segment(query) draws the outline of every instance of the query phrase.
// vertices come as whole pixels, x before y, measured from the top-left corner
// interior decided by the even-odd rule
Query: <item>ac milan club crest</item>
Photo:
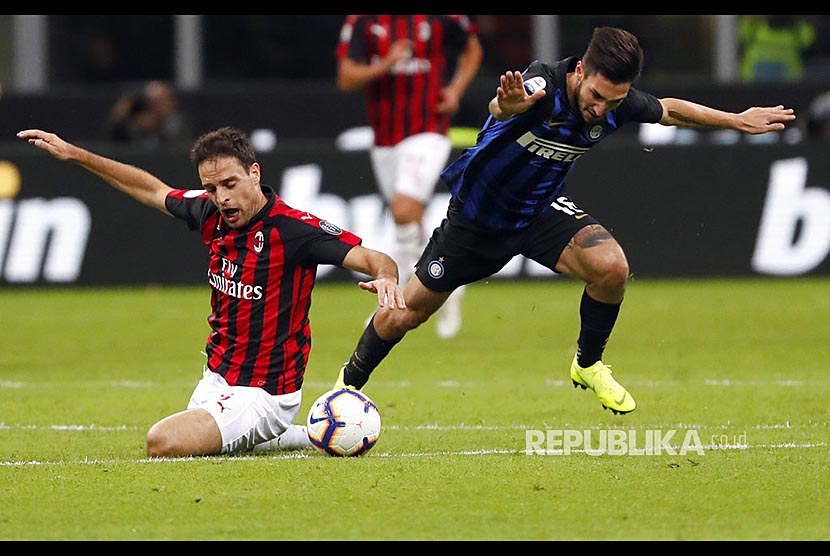
[[[264,235],[262,231],[257,231],[254,237],[253,244],[253,248],[257,253],[261,252],[265,244],[264,239]]]

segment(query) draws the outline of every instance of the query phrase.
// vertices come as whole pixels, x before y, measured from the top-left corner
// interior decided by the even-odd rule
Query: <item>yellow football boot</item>
[[[635,401],[625,388],[614,379],[610,367],[599,361],[584,369],[579,366],[575,355],[570,371],[570,376],[575,387],[593,390],[604,408],[609,409],[615,414],[624,414],[633,411],[636,407]]]
[[[344,374],[345,366],[340,369],[338,377],[333,387],[333,390],[337,390],[347,388],[345,389],[359,390],[353,386],[345,384],[344,379]]]

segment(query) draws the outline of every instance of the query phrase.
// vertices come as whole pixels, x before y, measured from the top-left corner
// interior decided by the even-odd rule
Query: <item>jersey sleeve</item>
[[[184,221],[190,230],[196,230],[201,228],[202,224],[210,214],[216,211],[216,207],[210,200],[206,191],[202,190],[189,190],[175,189],[169,192],[165,200],[165,208],[176,218]]]
[[[651,94],[632,87],[624,102],[620,107],[625,107],[626,120],[644,123],[655,123],[659,122],[663,114],[663,107],[658,98]]]
[[[366,50],[365,43],[362,39],[365,25],[365,17],[358,15],[347,15],[344,23],[340,31],[338,43],[335,52],[337,60],[347,57],[360,62],[364,61],[366,57]]]
[[[545,96],[535,103],[533,107],[527,112],[534,113],[545,114],[550,111],[554,102],[554,92],[558,85],[556,76],[552,67],[535,59],[522,73],[522,78],[524,82],[524,87],[528,95],[532,95],[537,91],[541,89],[547,90]]]
[[[538,87],[531,84],[534,77],[545,77],[552,74],[552,72],[548,66],[538,60],[533,60],[522,73],[523,80],[525,81],[525,88],[528,92],[528,94],[533,94]]]
[[[333,224],[322,220],[320,229],[324,230],[324,234],[316,234],[309,242],[304,257],[306,261],[318,264],[329,264],[341,266],[347,254],[353,247],[362,243],[361,239],[350,232],[341,229]]]
[[[446,15],[452,24],[447,26],[447,42],[455,49],[459,52],[464,50],[470,37],[477,35],[476,25],[465,15]]]
[[[301,264],[307,266],[326,264],[341,266],[346,255],[353,247],[362,243],[362,238],[347,230],[341,228],[333,223],[318,217],[308,212],[294,209],[288,209],[281,215],[278,226],[287,257],[296,260]]]

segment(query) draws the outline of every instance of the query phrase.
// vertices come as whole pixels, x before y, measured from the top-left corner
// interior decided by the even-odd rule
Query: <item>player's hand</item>
[[[397,309],[396,308],[404,309],[406,306],[403,293],[396,281],[388,278],[380,278],[366,282],[358,282],[360,288],[377,294],[378,298],[378,307],[383,308]]]
[[[384,59],[388,66],[390,68],[398,62],[411,58],[412,54],[412,48],[413,44],[411,40],[407,39],[398,39],[390,45]]]
[[[740,130],[751,134],[760,134],[775,131],[780,131],[786,128],[784,122],[793,121],[796,117],[793,109],[779,105],[774,107],[753,107],[746,110],[740,114],[741,127]]]
[[[441,89],[438,101],[436,105],[436,112],[440,114],[454,114],[460,107],[460,95],[455,87],[448,86]]]
[[[504,119],[508,118],[527,111],[532,105],[546,94],[545,90],[541,89],[528,96],[520,71],[509,71],[500,76],[500,84],[496,92],[496,98],[498,106]]]
[[[72,146],[55,134],[37,129],[31,129],[18,132],[16,137],[27,140],[31,144],[41,149],[46,151],[59,160],[68,160],[72,158]]]

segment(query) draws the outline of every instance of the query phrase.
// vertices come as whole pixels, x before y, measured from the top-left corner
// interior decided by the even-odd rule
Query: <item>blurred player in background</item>
[[[489,106],[490,115],[479,134],[477,145],[467,150],[444,171],[441,177],[451,188],[451,199],[446,218],[433,234],[417,265],[416,275],[404,288],[406,307],[402,312],[380,308],[360,339],[353,354],[341,370],[336,384],[362,389],[369,376],[404,335],[430,318],[454,289],[494,274],[519,253],[554,271],[585,281],[579,309],[580,325],[576,352],[569,370],[574,385],[593,390],[604,407],[618,414],[633,411],[637,405],[629,392],[615,380],[602,357],[619,312],[629,276],[629,265],[621,246],[603,226],[569,197],[564,180],[576,161],[587,154],[594,145],[628,122],[645,122],[673,126],[724,128],[754,134],[782,131],[795,117],[793,110],[782,107],[752,107],[740,113],[725,112],[677,98],[657,98],[631,86],[640,75],[644,55],[636,37],[621,28],[596,27],[583,57],[572,56],[550,65],[534,60],[524,72],[508,71],[502,75]],[[610,173],[608,187],[615,186]]]
[[[379,191],[389,207],[395,226],[394,248],[391,253],[399,264],[402,284],[408,281],[428,236],[423,220],[425,208],[451,152],[451,142],[448,133],[451,116],[458,111],[460,100],[479,69],[482,59],[482,49],[473,24],[464,15],[348,15],[342,28],[336,54],[338,61],[337,85],[343,91],[365,90],[369,123],[374,133],[374,145],[370,151],[370,158]],[[459,287],[438,315],[437,330],[439,337],[450,338],[457,334],[461,325],[460,303],[465,289]]]
[[[358,286],[377,294],[379,306],[403,306],[396,263],[389,255],[360,246],[360,238],[304,211],[287,206],[270,187],[261,183],[261,170],[248,137],[236,128],[222,128],[202,135],[191,148],[191,159],[198,171],[203,190],[174,189],[142,169],[97,155],[67,142],[52,133],[34,129],[18,132],[18,137],[64,161],[74,162],[139,202],[184,221],[190,229],[198,232],[211,254],[206,278],[212,289],[205,368],[186,409],[160,420],[147,431],[146,450],[149,456],[196,456],[260,449],[298,449],[310,446],[305,426],[292,424],[301,405],[303,380],[311,347],[309,308],[318,264],[334,264],[375,278]]]

